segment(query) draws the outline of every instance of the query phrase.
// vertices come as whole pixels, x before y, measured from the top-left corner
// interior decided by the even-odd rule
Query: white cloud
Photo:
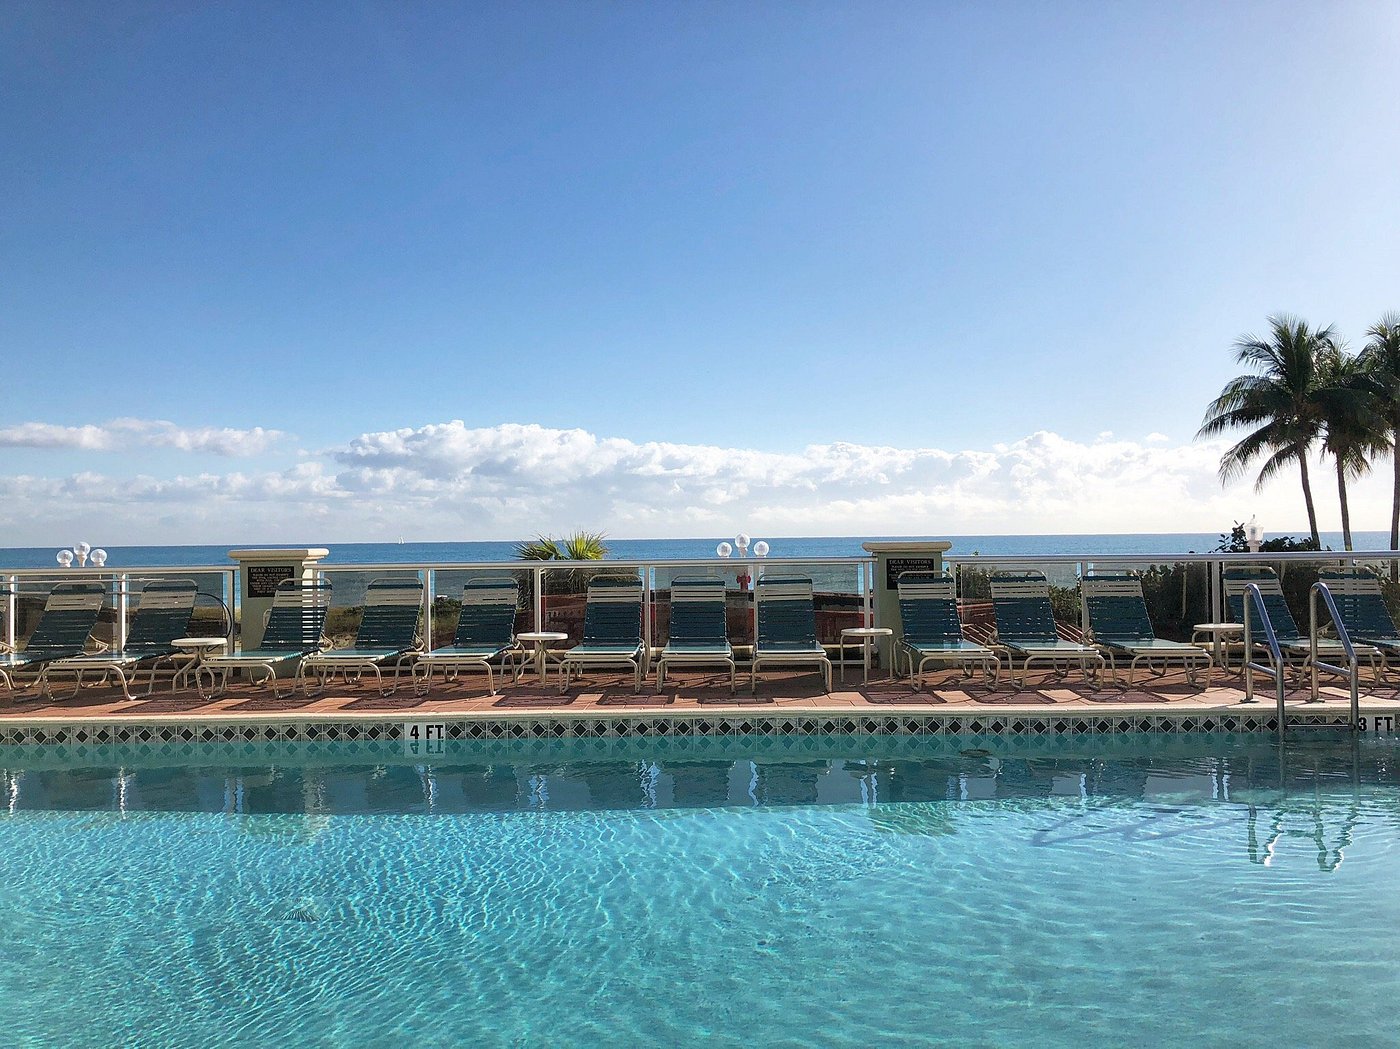
[[[207,427],[185,428],[168,421],[119,418],[100,424],[69,426],[38,422],[26,422],[0,428],[0,447],[43,448],[109,452],[138,447],[164,447],[182,451],[230,457],[244,457],[262,454],[285,435],[280,431],[262,428],[240,429]]]
[[[339,449],[281,471],[212,473],[164,478],[145,476],[0,477],[0,524],[16,543],[41,543],[80,528],[109,544],[151,542],[329,542],[362,540],[507,538],[586,527],[621,536],[683,537],[728,534],[741,527],[769,536],[1220,531],[1256,512],[1268,530],[1300,532],[1305,519],[1296,481],[1286,475],[1257,496],[1246,481],[1222,492],[1215,471],[1224,443],[1172,445],[1155,433],[1139,441],[1100,435],[1088,444],[1043,431],[987,449],[953,450],[831,443],[790,451],[629,440],[518,423],[477,429],[455,422],[360,435]],[[1358,530],[1386,528],[1389,510],[1388,470],[1381,470],[1353,491],[1353,519]],[[1318,470],[1314,487],[1324,528],[1336,528],[1335,499],[1326,470]]]

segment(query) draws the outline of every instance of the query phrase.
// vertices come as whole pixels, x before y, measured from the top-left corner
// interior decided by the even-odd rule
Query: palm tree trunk
[[[1346,551],[1353,551],[1345,472],[1342,459],[1338,457],[1336,461],[1336,467],[1344,547]]]
[[[1400,547],[1400,413],[1391,418],[1393,473],[1394,478],[1391,529],[1390,536],[1390,548],[1394,550]],[[1390,574],[1392,581],[1400,579],[1400,561],[1392,560],[1390,566]]]
[[[1300,466],[1302,488],[1308,517],[1311,538],[1316,548],[1320,550],[1320,539],[1313,498],[1311,490],[1307,462],[1307,448],[1301,444],[1297,446],[1297,455]]]

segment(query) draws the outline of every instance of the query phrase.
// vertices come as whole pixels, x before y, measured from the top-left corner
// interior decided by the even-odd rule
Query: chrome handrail
[[[1318,581],[1311,586],[1309,597],[1310,625],[1311,703],[1319,701],[1318,668],[1346,676],[1349,682],[1351,721],[1353,731],[1359,724],[1359,667],[1355,648],[1329,589],[1324,582]],[[1343,668],[1329,663],[1322,663],[1318,657],[1318,635],[1317,602],[1319,595],[1323,599],[1347,659],[1347,667]]]
[[[1248,583],[1244,590],[1242,605],[1244,656],[1243,673],[1246,696],[1242,703],[1255,703],[1252,672],[1256,670],[1273,676],[1275,680],[1279,740],[1284,737],[1286,724],[1285,703],[1285,687],[1282,652],[1258,584]],[[1251,608],[1258,612],[1273,661],[1273,667],[1252,661],[1252,641]]]

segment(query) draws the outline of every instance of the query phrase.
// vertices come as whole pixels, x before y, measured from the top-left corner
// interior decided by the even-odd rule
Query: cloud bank
[[[214,428],[182,428],[169,421],[120,418],[105,423],[69,426],[38,422],[25,422],[0,428],[0,447],[40,449],[67,449],[94,452],[113,452],[143,447],[163,448],[228,457],[246,457],[264,453],[285,436],[281,431],[255,427],[251,429]]]
[[[1156,432],[1136,441],[1105,434],[1086,444],[1044,430],[984,449],[962,450],[832,443],[790,451],[632,440],[528,424],[475,427],[455,421],[367,434],[282,470],[211,472],[163,477],[85,472],[57,478],[34,472],[0,474],[0,520],[11,545],[40,545],[81,532],[107,543],[323,542],[513,538],[584,527],[623,537],[725,536],[742,527],[762,536],[1220,531],[1255,512],[1271,531],[1300,531],[1305,518],[1296,483],[1285,477],[1257,496],[1246,483],[1221,491],[1215,472],[1221,443],[1179,444]],[[169,424],[118,420],[101,426],[61,427],[27,424],[0,429],[0,445],[118,451],[138,444],[226,454],[250,454],[280,436],[276,430],[181,430]],[[1353,492],[1353,516],[1357,529],[1383,529],[1388,522],[1389,494],[1382,471]],[[1316,490],[1324,528],[1334,527],[1335,497],[1320,470]]]

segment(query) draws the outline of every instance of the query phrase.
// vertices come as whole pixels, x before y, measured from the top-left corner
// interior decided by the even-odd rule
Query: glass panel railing
[[[572,564],[568,567],[544,567],[541,574],[541,630],[566,634],[568,645],[576,644],[583,639],[588,582],[599,576],[642,576],[643,569],[613,565],[601,561],[596,567]]]
[[[513,579],[518,587],[518,595],[514,630],[517,634],[534,630],[535,574],[533,568],[506,569],[494,567],[490,568],[443,568],[432,571],[433,606],[432,646],[436,648],[451,644],[455,636],[462,603],[463,589],[468,584],[486,580]]]
[[[1169,640],[1188,641],[1192,638],[1194,625],[1212,620],[1211,590],[1211,575],[1208,564],[1201,562],[1144,562],[1115,560],[1111,562],[1086,561],[1087,569],[1094,575],[1128,574],[1137,578],[1141,585],[1149,619],[1157,636]]]
[[[1357,566],[1366,568],[1373,572],[1379,579],[1384,600],[1391,617],[1396,623],[1400,625],[1400,558],[1364,558],[1356,561]]]
[[[812,565],[803,570],[813,578],[814,600],[818,641],[825,645],[843,645],[841,632],[845,628],[866,626],[866,606],[862,587],[863,579],[860,565],[853,563]],[[855,659],[859,659],[861,643],[855,640],[847,645]]]
[[[1076,561],[1046,561],[979,558],[976,562],[960,562],[954,567],[958,583],[959,611],[964,625],[976,637],[983,640],[995,626],[991,582],[995,573],[1042,572],[1048,583],[1052,608],[1056,622],[1074,630],[1082,629],[1082,616],[1078,587],[1081,563]]]
[[[671,586],[676,579],[719,578],[726,582],[726,632],[731,645],[751,645],[753,636],[752,611],[752,594],[745,570],[738,563],[721,565],[717,563],[691,566],[658,566],[652,569],[652,647],[664,646],[670,639],[671,605]]]
[[[327,615],[324,633],[335,647],[346,647],[352,644],[363,616],[367,587],[376,579],[410,580],[421,579],[421,571],[415,567],[367,570],[355,568],[341,568],[328,566],[322,569],[323,577],[331,582],[332,588],[330,608]]]

